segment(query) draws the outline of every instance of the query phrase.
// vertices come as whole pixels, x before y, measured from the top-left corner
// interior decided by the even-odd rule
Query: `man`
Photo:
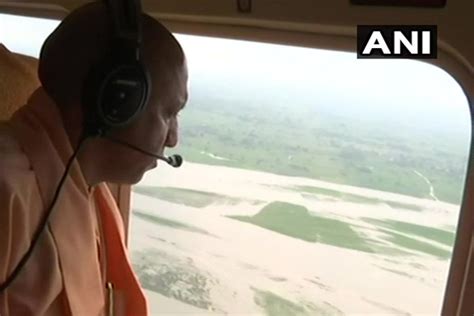
[[[0,294],[0,316],[57,315],[90,316],[111,314],[136,316],[147,315],[147,304],[127,256],[118,209],[104,182],[127,184],[137,183],[146,171],[156,166],[156,159],[103,138],[94,138],[86,141],[71,169],[62,189],[49,222],[25,266],[7,289]],[[108,52],[111,37],[110,20],[106,6],[98,2],[80,8],[69,15],[49,37],[42,48],[38,73],[42,86],[34,92],[26,105],[16,112],[8,122],[0,127],[0,283],[4,283],[28,249],[34,234],[53,196],[66,164],[77,145],[83,130],[83,116],[81,98],[83,83],[91,67],[104,58]],[[151,77],[151,94],[145,111],[128,126],[110,132],[113,137],[158,155],[163,154],[164,148],[176,146],[178,139],[177,115],[187,101],[187,70],[185,56],[179,44],[169,31],[149,16],[143,15],[142,57]]]

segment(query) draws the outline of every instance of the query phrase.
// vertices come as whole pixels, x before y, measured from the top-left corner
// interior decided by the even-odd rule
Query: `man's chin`
[[[150,166],[147,170],[148,171],[156,168],[157,166],[157,160],[155,160]]]
[[[144,173],[145,172],[140,172],[135,175],[124,178],[119,179],[116,181],[112,181],[115,183],[122,185],[133,185],[138,183],[142,180]]]
[[[121,176],[114,180],[108,181],[110,182],[118,184],[127,185],[132,185],[136,184],[141,181],[145,173],[157,167],[157,163],[158,162],[154,161],[147,165],[147,166],[135,171],[134,173],[131,172],[126,174],[122,172]]]

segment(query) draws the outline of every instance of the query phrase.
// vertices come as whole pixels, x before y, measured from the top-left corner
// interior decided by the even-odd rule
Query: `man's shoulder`
[[[26,154],[22,149],[18,142],[14,137],[6,123],[0,121],[0,190],[11,190],[16,191],[15,189],[26,191],[30,185],[36,185],[35,176],[31,166],[30,161]]]

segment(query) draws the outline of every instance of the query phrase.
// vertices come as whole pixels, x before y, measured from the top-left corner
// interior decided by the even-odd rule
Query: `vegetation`
[[[406,236],[392,231],[388,231],[384,230],[388,235],[387,240],[400,247],[432,255],[441,259],[447,259],[451,258],[451,252],[442,248],[433,245],[416,239],[412,238]]]
[[[370,223],[392,229],[401,233],[410,234],[414,235],[435,241],[451,247],[453,247],[455,239],[455,232],[432,227],[405,222],[393,220],[382,220],[367,218],[363,219]]]
[[[377,204],[381,203],[389,205],[390,207],[416,211],[421,211],[424,209],[417,205],[408,203],[396,202],[375,198],[372,198],[360,195],[352,194],[330,189],[317,187],[307,186],[297,186],[291,189],[302,192],[303,196],[310,196],[304,193],[309,193],[313,194],[333,197],[344,201],[357,203],[372,204]]]
[[[264,310],[266,315],[273,316],[282,315],[280,316],[293,315],[310,315],[310,311],[309,311],[302,306],[296,304],[269,291],[263,291],[255,290],[255,296],[254,300],[257,305],[261,306]]]
[[[303,302],[298,304],[275,294],[269,291],[265,291],[257,289],[253,289],[255,293],[254,300],[256,304],[264,309],[265,315],[272,316],[300,316],[321,315],[323,316],[328,315],[342,315],[342,312],[329,304],[325,303],[319,307],[313,303],[307,303]]]
[[[305,193],[309,193],[328,196],[350,202],[358,203],[362,203],[375,204],[381,201],[380,200],[359,195],[352,194],[330,189],[317,187],[307,186],[297,186],[293,188],[293,189],[299,192]]]
[[[410,125],[402,117],[397,121],[389,121],[369,115],[370,111],[365,112],[364,106],[356,105],[361,112],[357,117],[353,116],[355,110],[347,107],[340,111],[330,100],[323,101],[294,91],[295,87],[287,86],[265,91],[244,84],[240,86],[213,79],[212,83],[204,79],[194,82],[192,98],[181,117],[182,133],[180,151],[188,161],[266,171],[284,175],[308,177],[338,183],[370,188],[430,199],[428,183],[414,171],[420,173],[430,180],[439,199],[453,203],[459,203],[465,174],[469,142],[469,130],[457,135],[436,127],[436,122]],[[226,159],[218,159],[210,154],[221,156]]]
[[[259,213],[253,216],[227,216],[234,219],[249,223],[274,231],[281,234],[311,242],[317,242],[340,247],[368,252],[373,252],[368,243],[353,230],[349,224],[341,221],[318,216],[310,214],[306,208],[299,205],[283,202],[272,202],[264,207]]]
[[[343,248],[388,255],[406,255],[418,252],[432,255],[441,259],[447,259],[451,258],[451,252],[443,248],[434,245],[405,235],[412,235],[427,238],[448,245],[452,245],[454,237],[452,233],[435,228],[390,220],[364,219],[366,221],[377,225],[379,230],[384,232],[386,241],[389,241],[392,245],[385,245],[378,241],[367,238],[355,231],[349,224],[342,221],[319,216],[309,213],[308,209],[300,205],[277,201],[267,205],[257,214],[253,216],[227,216],[230,218],[255,225],[282,234],[310,242],[317,242]],[[389,230],[384,228],[394,229]]]

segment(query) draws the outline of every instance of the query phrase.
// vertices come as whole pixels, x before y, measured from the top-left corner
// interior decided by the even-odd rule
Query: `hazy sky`
[[[355,53],[349,53],[231,40],[182,35],[177,35],[187,55],[191,74],[216,75],[256,84],[270,80],[277,84],[300,85],[312,88],[316,98],[324,93],[336,98],[343,110],[345,105],[349,111],[357,110],[357,106],[363,104],[364,110],[387,115],[409,113],[414,116],[430,113],[427,118],[434,120],[442,120],[457,129],[469,130],[470,123],[467,99],[457,82],[443,70],[427,63],[408,60],[383,60],[379,59],[365,60],[356,59]],[[11,16],[0,14],[0,42],[4,43],[10,50],[37,57],[42,43],[47,36],[57,25],[57,21]],[[199,80],[199,76],[191,76],[191,80]]]

